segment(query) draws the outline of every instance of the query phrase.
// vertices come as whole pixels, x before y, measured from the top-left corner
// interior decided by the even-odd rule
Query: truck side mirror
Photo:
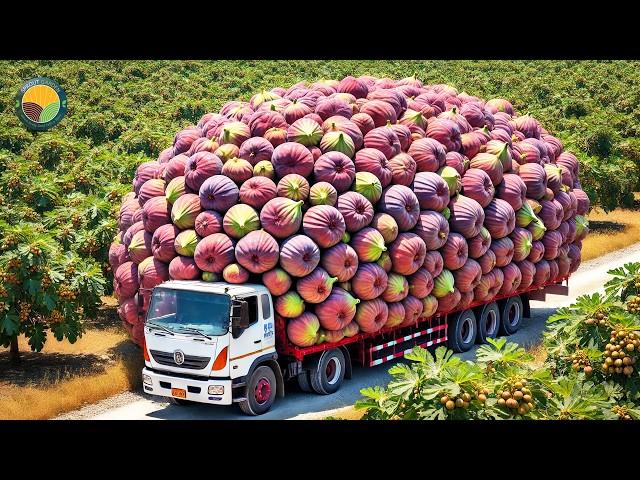
[[[244,329],[248,328],[250,323],[248,302],[240,300],[233,302],[231,309],[231,319],[232,333],[234,338],[238,338]]]

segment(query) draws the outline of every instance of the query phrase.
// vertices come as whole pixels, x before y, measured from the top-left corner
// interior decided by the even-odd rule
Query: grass
[[[0,419],[7,420],[38,420],[49,419],[66,412],[80,408],[84,405],[94,403],[111,396],[134,388],[139,381],[139,373],[142,366],[142,358],[135,357],[127,359],[121,359],[102,373],[90,376],[80,376],[55,382],[45,387],[20,387],[16,386],[0,387]]]
[[[0,419],[10,420],[17,419],[48,419],[98,401],[116,394],[135,389],[140,386],[140,371],[144,364],[139,351],[128,338],[127,333],[112,321],[105,324],[95,323],[73,344],[65,340],[47,342],[40,353],[30,353],[26,338],[22,335],[19,339],[22,361],[19,365],[10,365],[7,349],[0,349]]]
[[[586,261],[626,247],[638,242],[640,238],[640,210],[622,209],[617,209],[608,213],[599,208],[594,208],[588,215],[590,227],[590,233],[583,242],[582,251],[582,260]]]
[[[547,358],[548,354],[541,341],[540,342],[526,349],[534,358],[529,364],[532,368],[541,368],[544,364],[544,363]]]

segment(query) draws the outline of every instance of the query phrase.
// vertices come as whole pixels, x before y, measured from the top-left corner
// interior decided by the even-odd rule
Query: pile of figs
[[[531,115],[519,115],[507,99],[483,100],[446,85],[425,85],[415,77],[397,80],[350,76],[343,79],[298,84],[255,94],[249,101],[233,101],[176,134],[172,145],[160,153],[159,159],[138,165],[131,192],[124,197],[118,219],[119,231],[109,253],[121,318],[136,342],[141,342],[143,321],[153,287],[169,279],[262,283],[272,292],[276,314],[286,319],[289,342],[300,347],[339,341],[348,336],[415,324],[419,320],[557,281],[579,268],[582,241],[588,232],[589,199],[579,184],[579,161]]]

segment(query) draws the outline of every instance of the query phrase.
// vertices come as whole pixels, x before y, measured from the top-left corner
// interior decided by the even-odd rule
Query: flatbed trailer
[[[299,347],[290,343],[286,334],[286,319],[276,315],[276,346],[285,378],[298,378],[301,388],[306,391],[313,390],[310,380],[303,378],[314,371],[324,352],[340,349],[345,357],[346,363],[345,378],[351,378],[352,362],[365,367],[373,367],[402,357],[413,350],[416,346],[427,348],[447,342],[449,347],[458,353],[469,350],[475,343],[484,343],[485,337],[477,334],[481,327],[480,322],[489,322],[493,325],[484,328],[490,337],[496,337],[499,332],[508,335],[515,333],[519,327],[523,318],[530,318],[530,300],[544,300],[547,294],[568,295],[568,275],[560,279],[541,286],[532,286],[504,295],[498,295],[487,302],[475,301],[461,309],[419,318],[415,324],[410,326],[385,328],[375,333],[360,333],[333,343],[324,343],[307,347]]]

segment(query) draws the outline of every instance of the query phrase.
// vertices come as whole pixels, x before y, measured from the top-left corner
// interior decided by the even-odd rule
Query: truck
[[[268,289],[261,284],[171,280],[153,288],[144,326],[143,356],[145,364],[142,373],[144,393],[170,398],[174,404],[183,405],[193,402],[220,405],[237,404],[246,415],[260,415],[269,411],[277,398],[285,395],[285,383],[296,382],[303,391],[327,396],[338,391],[344,380],[352,377],[354,365],[372,367],[400,358],[417,346],[427,348],[445,343],[456,352],[468,351],[473,345],[501,335],[510,335],[518,331],[524,318],[530,318],[530,300],[544,300],[547,294],[568,295],[568,275],[544,285],[517,290],[508,296],[498,296],[488,302],[475,302],[463,309],[421,318],[413,326],[384,328],[374,333],[359,333],[335,343],[324,343],[303,348],[291,344],[287,338],[285,319],[274,313],[274,302]]]

